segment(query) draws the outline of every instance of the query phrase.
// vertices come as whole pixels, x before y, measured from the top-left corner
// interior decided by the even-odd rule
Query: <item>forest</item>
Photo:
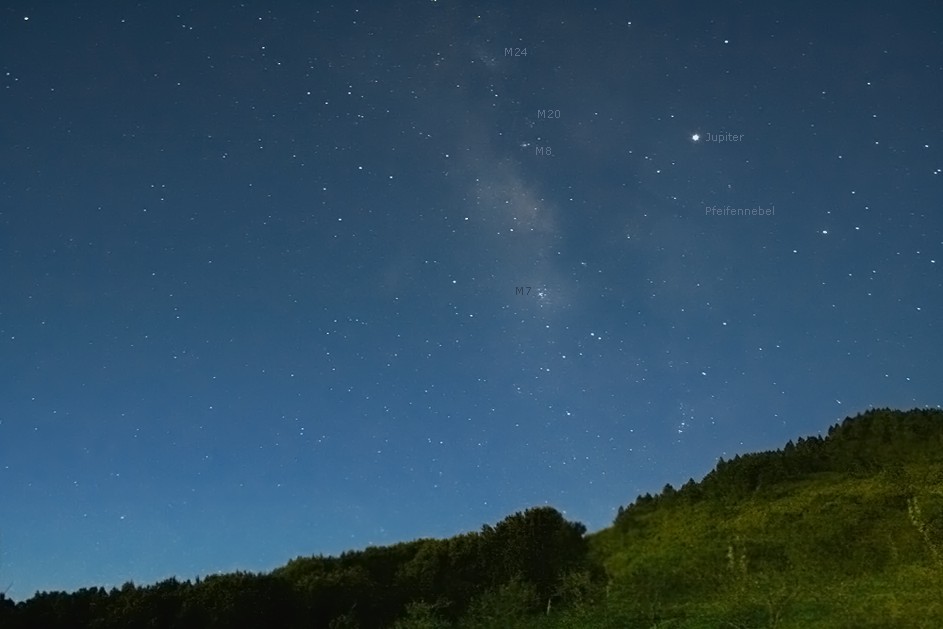
[[[18,603],[0,594],[0,627],[59,629],[154,627],[183,629],[233,627],[354,629],[524,628],[839,627],[943,627],[943,411],[873,409],[829,427],[825,435],[800,438],[775,451],[743,454],[718,463],[703,479],[642,496],[620,508],[612,526],[592,534],[551,507],[530,508],[473,532],[445,539],[425,539],[344,553],[337,557],[299,557],[268,573],[238,572],[185,581],[171,579],[148,585],[126,583],[119,588],[86,587],[74,592],[40,592]]]

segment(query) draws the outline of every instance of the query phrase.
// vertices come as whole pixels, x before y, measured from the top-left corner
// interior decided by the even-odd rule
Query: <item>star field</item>
[[[943,15],[932,3],[864,6],[853,14],[825,5],[657,7],[544,3],[536,7],[416,1],[403,3],[88,6],[17,3],[0,16],[0,582],[19,601],[35,592],[237,570],[268,570],[295,557],[473,530],[531,505],[550,504],[596,531],[637,495],[705,475],[720,456],[779,446],[869,407],[939,406],[943,339],[943,135],[939,123],[943,52],[936,27]]]

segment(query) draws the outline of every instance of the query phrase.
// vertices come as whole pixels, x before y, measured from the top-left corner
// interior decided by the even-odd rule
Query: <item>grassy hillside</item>
[[[74,593],[43,593],[16,605],[0,596],[0,627],[323,627],[329,629],[380,627],[403,629],[518,627],[626,628],[802,627],[855,628],[943,626],[943,412],[936,410],[872,410],[830,428],[826,437],[802,438],[775,451],[742,455],[720,463],[703,480],[642,497],[620,510],[613,526],[586,537],[583,525],[567,521],[553,508],[530,509],[475,532],[443,540],[422,540],[328,557],[301,557],[268,574],[237,573],[182,583],[173,579],[147,587],[126,584],[122,589],[87,588]]]
[[[609,588],[605,612],[592,617],[601,626],[619,626],[609,621],[620,618],[630,626],[711,627],[943,627],[943,413],[936,411],[897,412],[878,409],[832,427],[827,438],[803,439],[778,451],[747,455],[722,463],[700,483],[689,483],[677,492],[669,487],[658,497],[642,497],[621,512],[613,526],[590,537],[592,557],[605,568]]]

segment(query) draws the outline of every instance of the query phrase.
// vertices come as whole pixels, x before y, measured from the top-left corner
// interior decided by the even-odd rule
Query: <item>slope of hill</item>
[[[301,557],[268,574],[235,573],[185,583],[172,579],[147,587],[126,584],[120,589],[85,588],[74,593],[42,593],[15,605],[0,594],[0,627],[312,627],[339,628],[632,627],[943,627],[943,410],[872,410],[831,427],[826,437],[803,438],[776,451],[742,455],[720,463],[702,480],[641,497],[620,511],[612,527],[587,536],[582,524],[567,521],[551,507],[533,508],[475,532],[443,540],[421,540],[330,557]]]
[[[826,438],[814,437],[787,444],[783,450],[746,455],[721,463],[699,483],[690,482],[679,490],[668,487],[657,497],[645,496],[621,511],[613,526],[590,537],[593,557],[604,566],[610,583],[607,614],[651,626],[672,620],[670,626],[815,627],[943,627],[943,412],[920,410],[904,412],[885,410],[871,411],[831,427]]]

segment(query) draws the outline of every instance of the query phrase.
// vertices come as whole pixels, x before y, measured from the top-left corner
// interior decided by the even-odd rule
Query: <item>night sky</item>
[[[938,3],[544,2],[7,3],[0,11],[0,589],[18,601],[42,591],[274,568],[294,557],[469,531],[531,506],[548,504],[597,531],[637,495],[704,476],[722,456],[780,446],[871,407],[939,407],[943,400],[943,10]]]

